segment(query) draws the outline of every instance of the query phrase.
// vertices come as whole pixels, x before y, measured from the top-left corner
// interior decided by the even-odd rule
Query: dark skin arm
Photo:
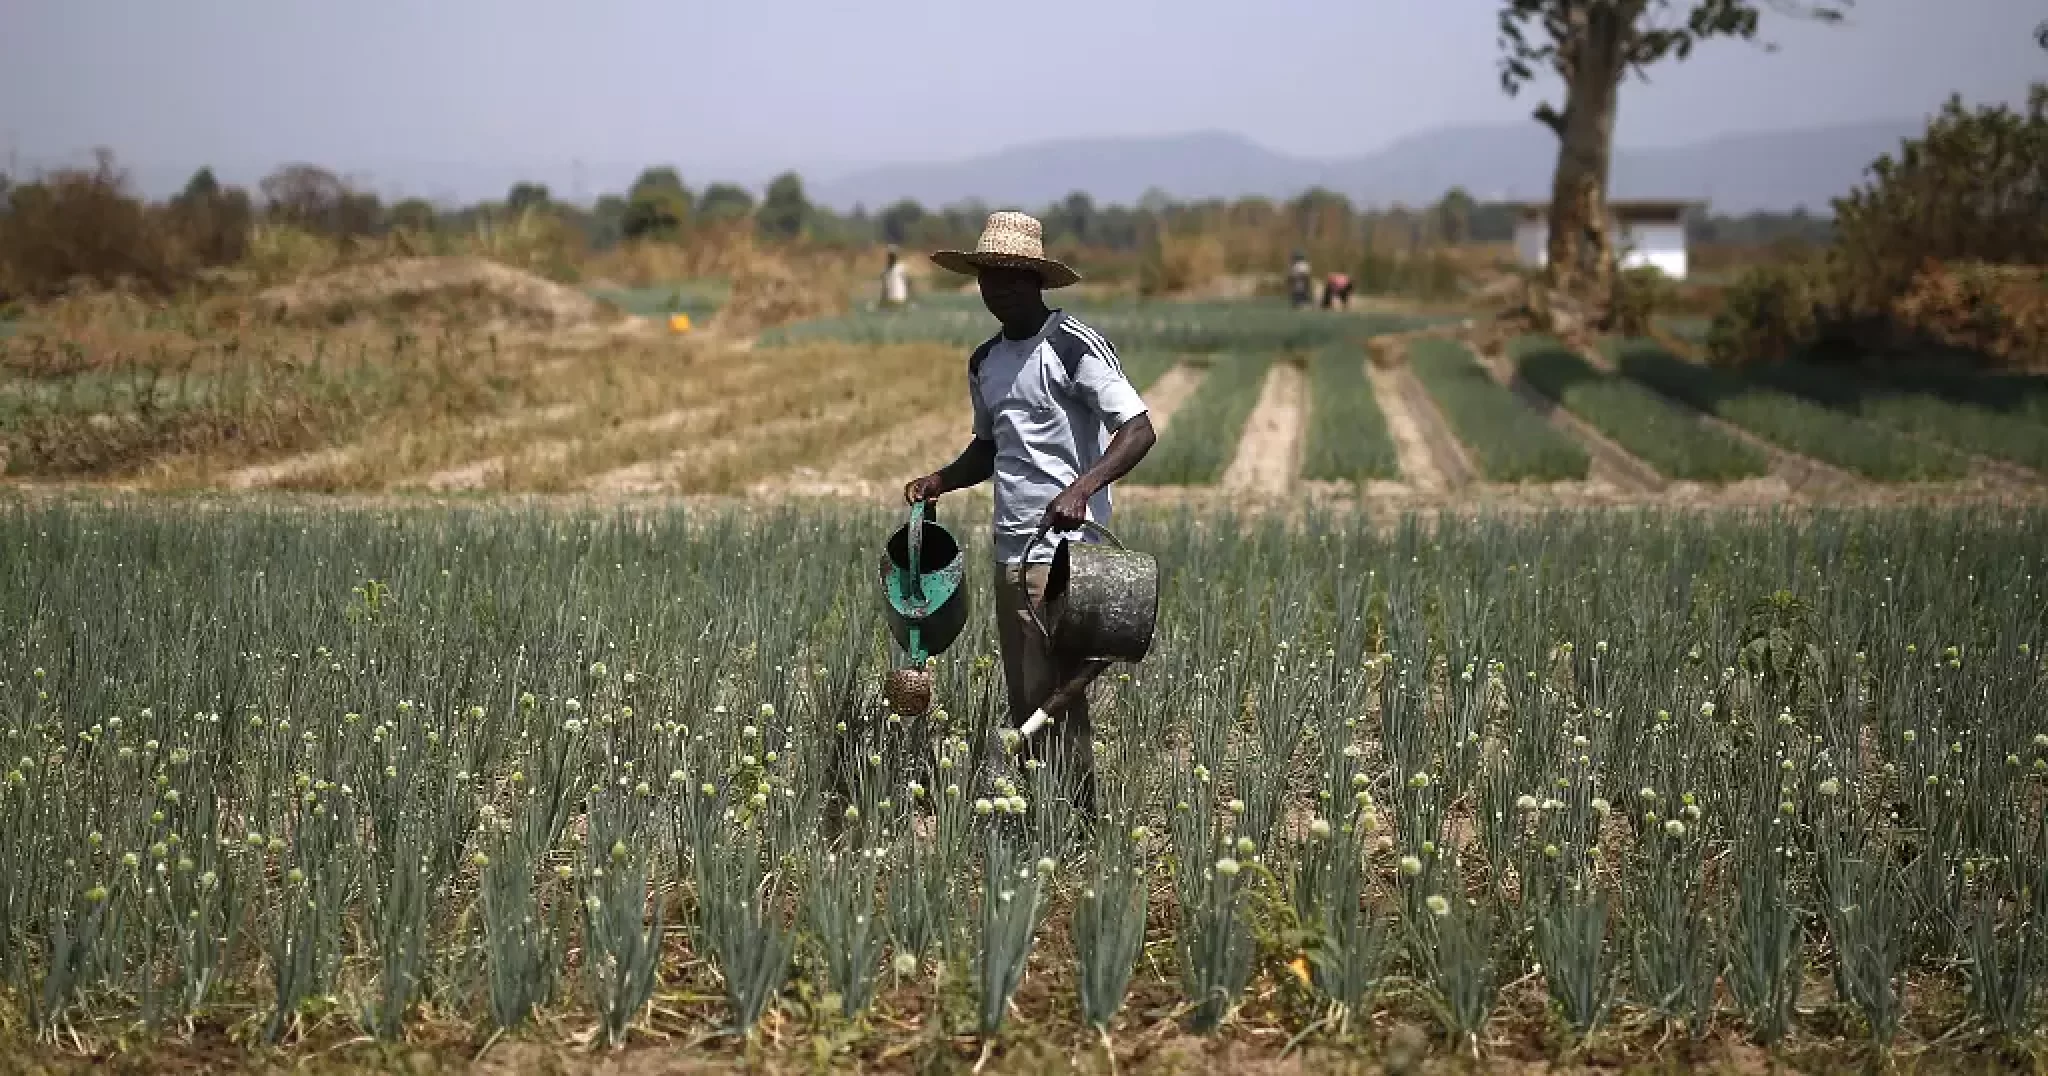
[[[1126,476],[1144,457],[1156,442],[1156,435],[1148,415],[1141,413],[1125,423],[1115,431],[1101,458],[1086,472],[1051,501],[1047,508],[1044,523],[1051,530],[1070,530],[1085,520],[1088,500],[1099,491]]]
[[[975,438],[955,460],[936,472],[912,480],[905,487],[905,503],[934,499],[946,493],[971,487],[993,477],[997,446],[992,439]]]

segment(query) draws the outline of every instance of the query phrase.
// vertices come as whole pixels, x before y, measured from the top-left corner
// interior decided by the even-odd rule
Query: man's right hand
[[[944,483],[940,476],[935,472],[912,480],[903,488],[906,505],[935,499],[945,492]]]

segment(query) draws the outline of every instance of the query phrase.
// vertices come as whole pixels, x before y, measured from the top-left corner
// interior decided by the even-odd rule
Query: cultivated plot
[[[2048,564],[2040,507],[1836,512],[1809,518],[1663,513],[1410,517],[1390,527],[1327,513],[1300,527],[1225,515],[1125,513],[1119,534],[1165,566],[1158,641],[1145,663],[1100,685],[1092,803],[1055,768],[1019,766],[995,705],[1004,696],[985,616],[935,666],[937,710],[892,716],[877,691],[888,654],[871,590],[874,546],[898,516],[851,509],[252,508],[53,500],[0,506],[0,617],[13,627],[0,666],[0,723],[10,743],[0,798],[0,1006],[47,1051],[107,1057],[146,1025],[152,1058],[307,1060],[363,1056],[365,1040],[412,1040],[421,1052],[572,1050],[593,1041],[729,1063],[814,1064],[819,1041],[836,1063],[884,1066],[914,1050],[948,1066],[1106,1049],[1126,1066],[1178,1039],[1211,1035],[1239,1066],[1302,1049],[1313,1068],[1353,1062],[1382,1023],[1427,1024],[1456,1047],[1564,1059],[1588,1036],[1625,1063],[1675,1064],[1750,1038],[1817,1063],[1858,1064],[1870,1042],[1964,1069],[2039,1031],[2031,897],[2041,891]],[[987,587],[985,537],[966,528],[972,587]]]
[[[1551,425],[1484,370],[1469,349],[1454,340],[1424,336],[1409,343],[1410,366],[1478,466],[1482,477],[1494,482],[1579,480],[1586,477],[1592,460],[1583,446]]]

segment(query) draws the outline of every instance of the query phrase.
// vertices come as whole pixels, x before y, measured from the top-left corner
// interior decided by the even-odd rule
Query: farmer
[[[912,504],[994,479],[993,541],[998,570],[995,591],[998,627],[1012,727],[1021,726],[1082,664],[1057,659],[1030,611],[1042,596],[1058,539],[1083,537],[1075,529],[1086,519],[1106,526],[1111,513],[1109,486],[1132,471],[1156,441],[1146,405],[1126,377],[1108,339],[1070,314],[1048,308],[1041,292],[1078,282],[1077,272],[1044,254],[1040,221],[1019,212],[992,213],[973,251],[939,251],[931,259],[945,270],[976,276],[984,304],[1002,329],[972,352],[967,368],[973,419],[973,439],[953,463],[905,485],[905,500]],[[1063,763],[1084,808],[1092,802],[1092,732],[1085,695],[1029,744],[1033,756]],[[1050,529],[1044,540],[1032,541],[1042,527]]]
[[[883,274],[881,306],[885,308],[900,308],[908,304],[908,283],[905,269],[900,260],[898,248],[892,243],[887,249],[885,270]]]
[[[1308,306],[1311,301],[1313,283],[1310,263],[1303,252],[1296,250],[1292,254],[1288,271],[1288,286],[1291,304],[1296,309]]]
[[[1322,306],[1326,309],[1335,308],[1348,310],[1352,289],[1352,281],[1347,273],[1332,271],[1326,277]]]

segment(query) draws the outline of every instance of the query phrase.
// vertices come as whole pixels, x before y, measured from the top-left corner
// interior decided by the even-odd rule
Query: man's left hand
[[[1067,487],[1050,502],[1046,510],[1043,522],[1047,530],[1056,532],[1073,530],[1086,520],[1089,494],[1078,482]]]

